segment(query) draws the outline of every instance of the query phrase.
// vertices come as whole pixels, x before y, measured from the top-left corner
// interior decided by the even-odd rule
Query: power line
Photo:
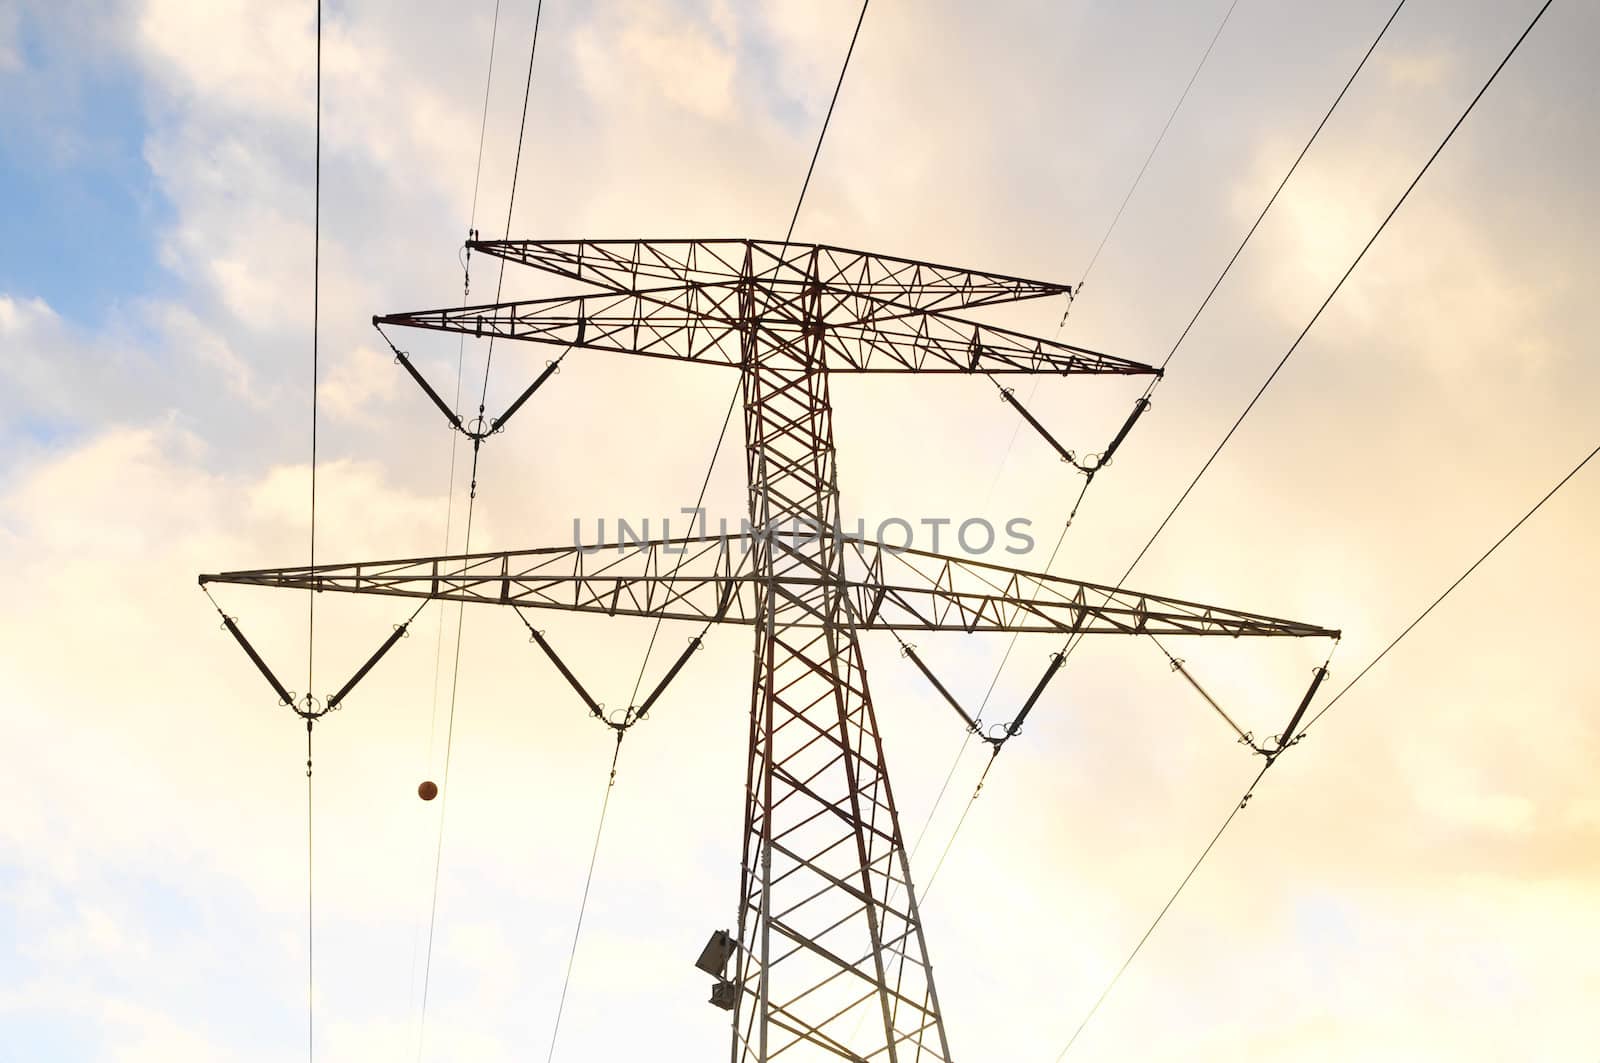
[[[1068,295],[1068,305],[1056,327],[1054,338],[1058,340],[1064,328],[1072,303],[1083,286],[1152,162],[1238,4],[1237,0],[1229,5],[1129,187],[1085,268],[1077,285]],[[912,850],[914,857],[946,794],[951,780],[970,742],[970,731],[957,752],[945,780],[920,829]],[[1093,479],[1087,475],[1043,571],[1048,573]],[[998,684],[1017,642],[1015,633],[1007,645],[978,710],[980,716]],[[1023,422],[1019,418],[1002,454],[989,488],[990,497],[1014,449]],[[1040,378],[1034,377],[1030,385],[1027,400],[1031,401],[1040,384]],[[957,832],[970,810],[970,802],[958,821]],[[953,834],[940,860],[940,866],[954,841]]]
[[[1232,0],[1195,68],[1157,137],[1087,265],[1077,287],[1081,289],[1120,220],[1169,130],[1211,54],[1240,0]]]
[[[613,757],[610,766],[610,772],[594,837],[579,910],[568,958],[555,1020],[552,1031],[547,1060],[553,1061],[565,1003],[570,986],[580,939],[595,872],[598,855],[610,801],[615,784],[619,757],[625,732],[624,728],[617,728]]]
[[[991,754],[973,791],[962,811],[935,865],[921,891],[925,902],[980,793],[998,754],[998,747],[991,744]],[[949,788],[951,782],[976,730],[969,728],[912,847],[911,856],[914,858]],[[1049,572],[1082,503],[1093,478],[1086,477],[1070,513],[1044,566],[1044,572]],[[983,711],[991,699],[1001,676],[1017,643],[1018,635],[1014,632],[980,703],[975,719],[981,724]]]
[[[418,1060],[422,1058],[425,1042],[425,1025],[431,978],[431,960],[437,920],[437,906],[444,834],[450,787],[449,779],[453,748],[453,734],[458,696],[465,611],[463,607],[458,613],[450,697],[448,706],[446,744],[441,783],[441,799],[430,907],[418,1040]],[[512,177],[508,200],[506,236],[509,240],[526,126],[542,11],[542,0],[538,1],[536,7]],[[467,510],[464,531],[463,553],[469,553],[477,492],[477,477],[482,438],[474,437]],[[486,356],[483,385],[478,416],[483,415],[492,364],[493,342],[491,338]],[[495,293],[498,302],[504,274],[504,260],[502,259]]]
[[[320,195],[322,48],[322,2],[316,2],[315,118],[314,189],[312,386],[309,552],[311,569],[316,566],[319,347],[320,319]],[[307,723],[307,1033],[308,1060],[314,1059],[314,925],[312,742],[312,720],[308,716]],[[306,709],[312,711],[314,664],[316,590],[308,592],[308,623]]]
[[[1178,98],[1096,247],[1077,284],[1067,295],[1068,304],[1058,324],[1053,338],[1059,340],[1072,305],[1105,247],[1165,138],[1237,6],[1238,0],[1233,0],[1223,16]],[[990,489],[991,496],[995,485],[1015,446],[1023,422],[1019,420],[1015,426],[997,467]],[[1030,385],[1027,400],[1031,401],[1039,386],[1039,379],[1035,376]]]
[[[699,490],[693,511],[697,512],[702,509],[705,497],[742,388],[742,384],[735,387],[731,397]],[[652,651],[661,630],[663,619],[658,616],[655,623],[629,698],[629,706],[636,704],[638,695]],[[681,557],[674,565],[669,578],[675,578],[686,558]]]
[[[1546,1],[1461,114],[1386,215],[1241,413],[1119,580],[1118,587],[1138,564],[1267,390],[1361,262],[1481,99],[1550,5],[1551,0]]]
[[[1222,823],[1130,953],[1105,987],[1056,1058],[1057,1063],[1065,1057],[1117,983],[1154,932],[1157,927],[1236,817],[1248,802],[1248,798],[1275,761],[1270,759],[1265,762],[1240,799],[1236,801]]]
[[[1530,509],[1520,518],[1452,583],[1344,687],[1306,723],[1299,733],[1285,741],[1298,741],[1371,670],[1527,521],[1588,464],[1600,451],[1600,446],[1592,450]]]
[[[493,11],[486,73],[468,227],[469,234],[475,230],[476,219],[498,31],[500,1],[496,0]],[[426,765],[431,767],[435,749],[443,646],[446,618],[445,611],[441,608],[436,632],[436,644]],[[453,524],[453,508],[458,456],[459,434],[452,430],[449,461],[449,476],[447,484],[443,553],[448,554]],[[458,361],[452,409],[459,410],[464,368],[465,336],[458,337]],[[412,959],[408,990],[415,994],[415,965],[418,929],[414,922]],[[468,261],[463,261],[463,306],[470,301],[470,273]],[[465,603],[458,603],[458,643]],[[445,803],[441,800],[441,817]],[[413,1000],[408,999],[408,1012]]]
[[[1326,111],[1308,139],[1231,255],[1164,359],[1159,368],[1166,369],[1200,317],[1203,313],[1269,212],[1323,130],[1376,49],[1387,33],[1406,1],[1399,1]],[[1184,493],[1119,580],[1119,584],[1128,577],[1154,541],[1159,536],[1171,517],[1182,504],[1189,492],[1203,475],[1210,464],[1210,459]],[[1284,363],[1293,354],[1300,341],[1315,323],[1322,311],[1337,293],[1344,281],[1363,257],[1367,248],[1363,248],[1362,252],[1330,294],[1328,298],[1284,357]],[[1164,377],[1158,376],[1147,386],[1145,394],[1149,395]],[[1231,429],[1213,454],[1211,461],[1227,443],[1232,434]],[[1234,428],[1247,416],[1254,404],[1254,399],[1240,416]],[[1369,248],[1388,222],[1387,217],[1367,245]],[[1391,218],[1410,192],[1409,187],[1390,214]],[[1263,385],[1260,392],[1264,392],[1276,374],[1276,370]],[[1413,188],[1421,176],[1421,172],[1412,183]],[[1422,172],[1426,173],[1426,164]],[[1450,139],[1447,135],[1445,143]],[[1260,397],[1259,391],[1256,398]]]
[[[469,234],[475,231],[477,211],[498,31],[500,4],[497,0],[493,10],[487,67],[480,121],[480,134],[477,147],[468,229]],[[451,442],[444,542],[444,552],[448,553],[453,517],[453,503],[459,433],[451,431]],[[431,764],[437,711],[438,681],[441,670],[442,645],[445,616],[441,610],[437,637],[433,700],[434,716],[430,723],[428,760]],[[459,409],[464,363],[465,336],[458,337],[458,363],[452,409]],[[463,263],[463,303],[469,302],[470,293],[470,270]],[[459,604],[458,613],[465,605]]]
[[[542,0],[538,1],[536,8],[524,95],[519,123],[519,132],[513,167],[505,228],[505,239],[510,240],[514,208],[531,93],[531,83],[536,55],[542,11]],[[483,391],[480,400],[479,417],[484,413],[495,339],[491,336],[488,344],[484,376]],[[502,256],[499,260],[495,302],[500,302],[506,263],[506,259]],[[475,440],[476,447],[481,440]]]
[[[1262,222],[1311,148],[1405,4],[1406,0],[1399,0],[1380,30],[1277,186],[1169,351],[1160,368],[1165,370],[1199,318],[1203,313]],[[1163,377],[1157,377],[1147,386],[1146,395],[1150,394]]]
[[[491,26],[491,35],[480,121],[480,133],[477,149],[471,205],[469,211],[469,232],[474,228],[479,194],[488,115],[491,92],[500,8],[500,0],[496,0],[493,12]]]
[[[308,965],[307,1006],[308,1060],[314,1059],[314,920],[313,827],[312,720],[306,719],[307,752],[306,769],[307,818],[307,926],[308,930],[307,943]]]
[[[864,0],[826,113],[823,122],[784,240],[786,245],[792,238],[805,197],[838,99],[870,0]]]
[[[1310,324],[1301,333],[1201,471],[1201,476],[1259,398],[1350,274],[1549,8],[1551,0],[1546,0],[1445,136],[1342,277],[1330,295],[1318,309]],[[1245,803],[1256,785],[1275,762],[1276,756],[1269,757],[1243,797],[1223,822],[1221,826],[1180,883],[1127,958],[1119,968],[1057,1057],[1057,1063],[1065,1056],[1145,943],[1170,909]],[[1600,450],[1599,448],[1591,452],[1503,535],[1346,686],[1310,720],[1296,737],[1302,737],[1343,696],[1527,520],[1580,471]],[[1173,514],[1170,513],[1157,530],[1157,536]],[[1135,560],[1135,566],[1149,546],[1149,543]],[[1192,482],[1183,497],[1186,498],[1194,483]],[[1285,735],[1285,742],[1294,741]],[[1198,482],[1199,474],[1194,482]]]
[[[607,788],[597,828],[568,960],[552,1030],[548,1059],[553,1060],[557,1038],[572,977],[582,929],[585,917],[612,789],[615,783],[617,763],[625,731],[631,724],[625,715],[623,725],[616,727],[616,746],[613,756]],[[695,504],[696,511],[701,508],[741,389],[736,387],[729,404]],[[629,700],[629,710],[634,705],[654,646],[662,626],[662,618],[658,616],[639,669]],[[685,559],[680,556],[670,575],[675,576]]]
[[[1302,738],[1319,719],[1341,699],[1501,546],[1589,463],[1600,451],[1597,445],[1525,513],[1413,620],[1307,723],[1293,739],[1286,739],[1286,744],[1292,744]],[[1142,936],[1087,1013],[1058,1057],[1057,1063],[1064,1057],[1147,941],[1225,832],[1276,759],[1275,755],[1266,760],[1261,769]]]
[[[1453,137],[1548,8],[1550,0],[1542,6],[1429,157],[1293,342],[1141,549],[1115,584],[1111,593],[1121,589],[1123,584],[1140,562],[1273,382],[1390,222]],[[1062,652],[1069,656],[1082,641],[1081,637],[1075,640],[1070,639]]]
[[[1320,135],[1322,131],[1375,50],[1387,33],[1406,0],[1399,0],[1380,30],[1344,84],[1304,145],[1255,219],[1213,283],[1203,299],[1162,362],[1160,368],[1164,371],[1168,366],[1197,321],[1209,305],[1213,297],[1219,289],[1264,219],[1276,202],[1289,181]],[[1061,533],[1044,567],[1044,571],[1048,573],[1061,546],[1068,530],[1071,526],[1086,493],[1093,481],[1093,477],[1087,477],[1085,482],[1067,518]],[[1014,634],[1009,644],[990,683],[984,698],[984,704],[986,704],[1007,664],[1011,653],[1018,639]],[[1186,96],[1200,70],[1204,65],[1205,61],[1227,21],[1234,8],[1230,7],[1206,51],[1190,80],[1184,91],[1184,96]],[[945,789],[941,789],[939,796],[936,800],[922,829],[925,833],[945,793]],[[956,832],[960,831],[960,826],[965,823],[972,802],[976,800],[977,792],[976,790],[958,821]],[[1144,393],[1145,399],[1150,396],[1163,377],[1157,376],[1147,386]],[[940,860],[941,867],[955,839],[955,833],[953,833]],[[952,764],[951,773],[953,775],[955,768],[968,743],[964,742],[957,755],[956,762]],[[1152,159],[1166,132],[1166,126],[1151,151],[1150,155]],[[1138,562],[1137,557],[1134,562],[1123,575],[1122,580],[1126,579]],[[1178,105],[1173,108],[1172,116],[1175,116],[1183,101],[1181,96]],[[1007,452],[1003,455],[1001,465],[1009,456],[1012,446],[1008,445]],[[1065,323],[1065,315],[1058,326],[1057,331],[1058,336]],[[1020,422],[1012,436],[1011,443],[1014,444],[1017,432],[1021,427]],[[1137,187],[1138,177],[1135,178],[1134,186],[1130,188],[1128,197],[1131,198],[1133,189]],[[1075,642],[1067,648],[1066,652],[1070,653],[1075,646]],[[1144,171],[1142,167],[1139,175],[1141,178]],[[1151,161],[1147,157],[1145,166]],[[1161,534],[1159,528],[1155,535]],[[932,877],[928,883],[931,888]],[[1115,219],[1111,227],[1115,228]],[[1033,386],[1037,388],[1037,379]],[[948,788],[948,776],[945,787]],[[1169,117],[1168,126],[1172,123]],[[1106,235],[1110,236],[1110,228]],[[1146,543],[1146,551],[1150,544]],[[919,844],[921,835],[919,833]],[[1120,209],[1118,214],[1120,218]],[[1091,259],[1091,268],[1093,263]]]
[[[922,889],[922,899],[925,903],[957,839],[981,792],[998,754],[998,747],[991,747],[991,755],[985,765],[972,794],[962,811],[952,832]]]

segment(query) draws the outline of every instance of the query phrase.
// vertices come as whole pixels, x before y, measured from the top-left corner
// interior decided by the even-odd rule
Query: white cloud
[[[21,11],[18,7],[8,5],[0,9],[0,74],[17,72],[23,69],[23,63],[20,44]]]
[[[1457,64],[1454,56],[1443,50],[1434,50],[1395,54],[1390,52],[1379,57],[1379,64],[1384,74],[1391,83],[1402,89],[1413,90],[1434,88],[1446,82],[1456,70]]]
[[[0,297],[6,417],[57,417],[77,430],[27,445],[0,483],[0,549],[15,577],[0,625],[1,719],[18,755],[0,838],[27,857],[5,899],[25,931],[0,1013],[111,1030],[124,1058],[276,1058],[301,1048],[303,729],[277,706],[192,584],[199,570],[302,562],[307,549],[310,29],[304,10],[141,5],[130,40],[150,92],[147,158],[174,211],[162,248],[183,293],[90,332],[20,290]],[[1573,668],[1596,573],[1564,562],[1586,550],[1597,497],[1577,484],[1281,765],[1099,1017],[1084,1058],[1347,1058],[1378,1042],[1413,1056],[1446,1039],[1459,1058],[1489,1058],[1520,1035],[1532,985],[1548,1058],[1576,1043],[1600,973],[1569,944],[1592,930],[1593,840],[1594,681]],[[1554,232],[1515,207],[1539,187],[1514,168],[1505,200],[1463,183],[1432,185],[1338,303],[1324,347],[1305,352],[1140,572],[1145,586],[1345,625],[1337,678],[1347,677],[1502,528],[1507,503],[1594,429],[1578,338],[1600,324],[1565,277],[1593,272],[1582,248],[1533,271]],[[963,1058],[1049,1058],[1254,766],[1148,646],[1088,646],[996,768],[927,909],[946,1011]],[[477,128],[488,11],[339,8],[326,41],[323,425],[319,557],[405,556],[437,550],[444,524],[445,432],[366,329],[370,312],[453,301]],[[769,231],[787,219],[856,5],[680,12],[627,5],[547,13],[516,224],[543,231]],[[1077,186],[1130,144],[1121,108],[1081,103],[1113,95],[1079,37],[1042,11],[996,26],[948,10],[871,12],[802,225],[844,243],[1063,268],[1074,237],[1099,228]],[[506,615],[467,614],[428,1058],[512,1058],[543,1042],[556,998],[611,744]],[[727,921],[737,860],[748,633],[722,632],[626,748],[562,1045],[575,1058],[702,1058],[725,1034],[691,960],[706,931]],[[435,807],[411,795],[440,765],[455,615],[432,610],[318,736],[319,1012],[332,1058],[388,1058],[414,1050],[416,932],[428,898]],[[1318,156],[1215,309],[1115,468],[1098,480],[1058,570],[1108,578],[1187,480],[1201,452],[1365,233],[1410,159],[1382,123]],[[731,379],[581,353],[482,455],[475,547],[564,543],[573,513],[671,512],[693,495]],[[1109,266],[1072,321],[1123,354],[1159,350],[1300,132],[1273,127],[1258,139],[1247,185],[1211,191],[1196,175],[1233,173],[1210,145],[1186,152],[1180,129],[1148,195],[1187,211],[1184,229],[1140,236],[1137,202],[1121,240],[1137,277]],[[837,385],[847,496],[875,508],[981,499],[994,479],[1005,409],[967,381]],[[961,735],[888,643],[873,648],[873,680],[907,829],[919,824]],[[1263,734],[1282,724],[1324,647],[1227,644],[1185,648],[1197,675]],[[626,700],[648,626],[552,614],[551,635],[609,703]],[[504,11],[479,223],[498,225],[510,166],[529,12]],[[408,611],[401,602],[319,597],[317,689],[339,682]],[[217,595],[296,691],[305,684],[305,598],[228,586]],[[1001,473],[995,504],[1056,520],[1077,484],[1025,433]],[[1041,387],[1039,410],[1091,441],[1121,421],[1122,394],[1084,384]],[[954,638],[938,653],[958,689],[979,698],[1001,646]],[[1021,643],[989,714],[1019,703],[1052,645]],[[510,395],[550,353],[501,347],[494,386]],[[1169,65],[1129,51],[1121,77],[1154,85]],[[417,339],[419,365],[454,366],[455,341]],[[725,456],[716,501],[738,510],[738,462]],[[1225,135],[1238,117],[1197,100],[1192,120]],[[976,780],[981,751],[957,773],[958,804]]]
[[[12,341],[19,341],[25,338],[31,331],[55,326],[60,319],[43,300],[37,297],[26,297],[20,300],[12,296],[0,294],[0,334]]]
[[[391,401],[401,393],[402,380],[394,370],[392,354],[365,345],[358,347],[334,361],[322,383],[321,400],[330,416],[371,422],[369,407],[374,403]]]
[[[137,6],[136,29],[139,51],[148,57],[150,74],[169,91],[184,99],[204,100],[204,107],[225,110],[247,110],[259,119],[289,119],[299,124],[312,118],[311,102],[314,77],[314,9],[284,5],[261,5],[235,0],[194,7],[179,0],[150,0]]]
[[[735,41],[730,35],[735,25],[725,10],[711,24],[701,24],[682,17],[681,13],[652,3],[636,3],[608,11],[607,17],[581,29],[575,45],[580,70],[589,90],[609,108],[647,106],[652,101],[664,100],[707,120],[725,121],[734,117],[739,102],[735,93],[736,64]],[[640,95],[634,82],[642,75],[649,93]]]
[[[150,314],[161,331],[164,343],[173,351],[198,366],[208,368],[219,375],[233,400],[260,405],[266,401],[266,396],[259,394],[257,382],[251,367],[232,347],[221,332],[205,323],[187,307],[169,303],[157,303],[150,306]]]

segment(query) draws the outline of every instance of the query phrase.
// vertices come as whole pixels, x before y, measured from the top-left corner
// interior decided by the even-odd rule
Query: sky
[[[0,546],[12,584],[0,617],[0,722],[13,758],[0,846],[1,1060],[278,1060],[305,1051],[307,854],[303,726],[265,690],[194,583],[199,571],[302,563],[309,547],[314,39],[310,4],[0,1]],[[1075,1045],[1068,1060],[1592,1060],[1600,958],[1600,728],[1593,656],[1599,469],[1580,474],[1276,765]],[[1557,0],[1137,569],[1134,587],[1342,628],[1328,693],[1349,680],[1596,442],[1600,309],[1587,290],[1597,259],[1595,6]],[[433,607],[341,710],[316,729],[315,1040],[319,1059],[510,1060],[547,1054],[613,744],[508,615]],[[869,8],[795,237],[1076,283],[1223,14],[1225,3],[878,3]],[[371,315],[458,302],[466,230],[504,235],[533,4],[503,2],[484,108],[493,5],[351,2],[325,11],[317,551],[325,561],[461,550],[466,468],[438,415],[386,354]],[[1260,765],[1148,643],[1107,637],[1085,643],[997,763],[923,902],[926,931],[955,1058],[1052,1061]],[[783,236],[856,16],[854,3],[549,2],[543,10],[511,236]],[[1052,571],[1109,583],[1123,570],[1536,9],[1535,4],[1411,0],[1174,360],[1151,410],[1087,497]],[[719,630],[623,748],[555,1058],[706,1060],[725,1051],[727,1028],[692,960],[736,910],[750,634]],[[1242,0],[1074,303],[1063,339],[1152,363],[1165,354],[1391,8],[1383,2],[1269,4]],[[671,516],[694,499],[733,381],[717,370],[579,351],[482,457],[471,544],[481,550],[570,543],[575,518]],[[1041,568],[1079,482],[980,380],[887,377],[834,381],[843,507],[862,517],[1031,519]],[[986,759],[887,635],[865,644],[901,816],[925,884]],[[1281,730],[1326,642],[1193,640],[1178,651],[1219,702],[1258,736]],[[550,613],[543,628],[603,702],[624,705],[650,635],[649,622]],[[1126,416],[1139,382],[1043,380],[1029,406],[1070,448],[1098,450]],[[410,612],[378,599],[325,597],[318,603],[315,690],[332,689]],[[225,586],[217,597],[297,691],[306,689],[303,597]],[[1004,638],[937,634],[916,641],[953,691],[976,706],[1007,649]],[[444,337],[406,337],[417,363],[446,391],[482,385],[485,350]],[[1057,640],[1019,639],[983,715],[1000,721],[1027,695]],[[511,399],[551,352],[497,348],[488,405]],[[711,512],[740,516],[743,470],[724,453],[706,495]],[[1050,336],[1064,307],[1051,299],[999,319]],[[426,947],[439,816],[445,815],[431,966]],[[492,297],[491,268],[472,260],[471,297]],[[418,802],[417,783],[445,777],[447,801]],[[542,290],[508,271],[508,296]]]

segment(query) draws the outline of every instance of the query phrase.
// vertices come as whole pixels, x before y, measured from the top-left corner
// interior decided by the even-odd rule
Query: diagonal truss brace
[[[837,246],[738,238],[682,239],[470,241],[469,249],[612,292],[753,278],[766,289],[777,291],[822,287],[846,299],[863,297],[917,311],[945,311],[1021,301],[1072,293],[1071,285],[861,251]]]
[[[762,579],[750,570],[749,538],[708,536],[510,551],[227,572],[202,576],[201,583],[223,583],[481,603],[530,608],[755,625],[760,620],[755,604]],[[843,586],[861,630],[1284,637],[1337,636],[1339,632],[1296,621],[917,550],[898,550],[846,536],[838,542],[846,558]],[[788,573],[774,589],[788,605],[805,606],[804,588],[840,580],[824,571]],[[802,610],[793,622],[800,627],[825,627],[825,617]],[[793,542],[817,540],[803,533],[772,533],[776,539]]]
[[[731,367],[742,367],[745,336],[753,331],[777,353],[803,365],[812,356],[808,339],[819,340],[827,370],[848,373],[934,373],[1159,375],[1159,370],[1132,360],[940,312],[918,312],[858,296],[865,305],[835,320],[809,320],[794,305],[774,300],[749,315],[749,285],[730,281],[627,292],[597,293],[405,312],[374,317],[376,326],[395,325],[481,337],[509,339]]]

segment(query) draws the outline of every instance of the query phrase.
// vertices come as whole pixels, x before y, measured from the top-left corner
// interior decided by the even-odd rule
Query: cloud
[[[320,396],[330,416],[354,420],[368,419],[368,408],[372,403],[392,401],[400,392],[401,379],[393,372],[393,356],[370,346],[360,346],[334,363],[324,380]]]
[[[1504,266],[1521,249],[1507,245],[1437,192],[1449,175],[1430,174],[1360,265],[1360,272],[1340,294],[1337,312],[1343,325],[1420,352],[1435,380],[1443,384],[1479,382],[1490,364],[1530,376],[1560,369],[1570,360],[1565,340],[1542,327],[1573,294],[1566,270],[1509,270]],[[1331,163],[1324,159],[1296,176],[1264,235],[1274,270],[1262,309],[1282,314],[1288,323],[1304,323],[1309,293],[1327,289],[1337,277],[1329,263],[1350,263],[1404,187],[1401,177],[1406,167],[1420,165],[1421,155],[1400,136],[1381,130],[1368,132],[1373,153],[1382,157]],[[1260,153],[1256,179],[1239,185],[1239,214],[1259,210],[1258,193],[1270,172],[1281,167],[1287,146],[1275,144]],[[1374,170],[1384,175],[1380,182],[1369,179]]]
[[[1386,78],[1397,87],[1409,90],[1434,88],[1446,82],[1455,71],[1457,66],[1455,57],[1444,50],[1395,54],[1391,53],[1380,56],[1379,63]]]
[[[21,12],[18,8],[9,6],[0,10],[0,74],[17,72],[23,69],[23,62],[20,43]]]
[[[206,100],[206,107],[224,110],[246,110],[267,121],[288,119],[298,124],[311,119],[315,25],[310,9],[256,5],[244,2],[215,3],[199,11],[174,0],[153,0],[136,6],[137,51],[148,58],[151,75],[168,91],[185,98]]]
[[[42,300],[36,297],[19,300],[9,295],[0,295],[0,333],[10,341],[19,340],[34,330],[53,326],[59,318]]]
[[[150,312],[166,344],[184,353],[198,365],[212,370],[222,377],[224,384],[233,399],[259,405],[266,397],[257,393],[257,384],[251,367],[229,344],[222,334],[205,323],[185,306],[168,303],[151,304]]]
[[[48,1040],[91,1025],[115,1058],[278,1058],[303,1046],[305,734],[235,648],[194,583],[198,571],[302,563],[308,551],[310,28],[304,11],[138,4],[117,47],[144,73],[147,160],[173,210],[161,242],[180,295],[127,305],[100,328],[71,320],[19,287],[0,296],[7,459],[0,482],[0,549],[13,576],[0,626],[1,717],[15,757],[0,879],[15,954],[0,961],[0,1012]],[[1582,659],[1596,495],[1577,481],[1281,763],[1096,1019],[1084,1058],[1350,1058],[1378,1044],[1413,1058],[1444,1044],[1460,1059],[1570,1054],[1600,974],[1570,942],[1593,932],[1595,688]],[[1588,199],[1478,148],[1444,160],[1138,572],[1151,589],[1345,626],[1335,679],[1347,679],[1504,528],[1507,512],[1594,432],[1585,341],[1599,322],[1572,278],[1593,272],[1578,231]],[[456,613],[434,607],[316,735],[318,1020],[333,1058],[413,1053],[438,806],[414,798],[452,743],[427,1058],[513,1058],[548,1038],[613,745],[509,615],[468,611],[455,685]],[[1149,646],[1104,639],[1085,646],[996,766],[925,906],[946,1016],[962,1058],[1051,1058],[1257,765]],[[802,219],[802,232],[1021,272],[1077,273],[1158,126],[1182,28],[1032,8],[999,23],[942,6],[872,11]],[[467,468],[460,462],[445,536],[449,446],[437,416],[367,332],[371,312],[453,302],[472,187],[489,13],[356,3],[333,12],[326,44],[319,558],[409,556],[462,547]],[[547,11],[514,227],[520,232],[770,231],[788,220],[856,7],[622,6]],[[691,959],[733,906],[744,778],[749,631],[718,631],[624,751],[562,1037],[573,1058],[701,1058],[727,1035]],[[1414,168],[1426,122],[1366,117],[1324,143],[1174,365],[1156,406],[1088,497],[1056,569],[1094,580],[1119,572]],[[700,483],[733,378],[712,371],[581,352],[479,456],[474,549],[564,544],[574,515],[675,513]],[[1146,180],[1067,336],[1134,356],[1164,351],[1304,132],[1299,111],[1219,105],[1207,80]],[[838,381],[835,387],[846,506],[859,512],[957,513],[989,495],[992,514],[1035,516],[1047,548],[1080,483],[1027,431],[1000,457],[1012,419],[976,381]],[[906,831],[919,828],[962,741],[959,724],[885,638],[869,640],[872,681]],[[1224,641],[1181,648],[1210,691],[1261,734],[1281,727],[1326,647]],[[553,612],[536,618],[603,701],[628,702],[650,625]],[[498,227],[506,201],[531,12],[504,9],[477,223]],[[405,602],[319,595],[314,689],[334,689],[409,612]],[[294,691],[307,686],[307,596],[228,586],[216,594]],[[1110,437],[1132,401],[1112,382],[1048,381],[1034,407],[1082,448]],[[1273,73],[1282,56],[1343,46],[1320,21],[1298,43],[1243,36],[1230,78],[1276,85],[1315,116],[1323,87]],[[1005,644],[951,635],[923,646],[953,690],[976,705]],[[1028,695],[1055,640],[1021,640],[984,713],[1001,720]],[[924,882],[988,755],[970,746],[915,869]],[[510,398],[552,352],[499,346],[489,396]],[[1584,134],[1554,107],[1523,155],[1582,172],[1571,156],[1537,153]],[[709,502],[735,514],[744,502],[737,448],[725,448]],[[456,338],[414,336],[436,384],[455,369]],[[1054,305],[1023,308],[1024,328],[1053,328]],[[484,345],[467,344],[468,385],[482,381]],[[475,261],[472,298],[488,299],[493,274]]]
[[[735,42],[729,36],[735,24],[729,12],[721,11],[713,23],[697,23],[668,8],[647,2],[608,10],[607,17],[582,28],[575,42],[575,53],[586,88],[609,110],[646,104],[649,100],[665,100],[706,120],[725,121],[733,117],[737,106]],[[635,82],[641,73],[652,91],[645,95],[624,91],[614,73],[623,69],[632,70]]]

